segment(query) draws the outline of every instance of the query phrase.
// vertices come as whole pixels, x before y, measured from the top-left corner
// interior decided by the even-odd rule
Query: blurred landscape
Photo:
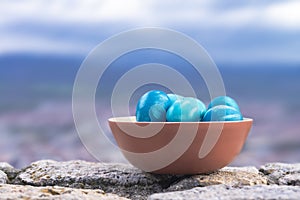
[[[72,114],[72,89],[74,80],[81,63],[81,58],[62,58],[51,56],[43,56],[39,57],[18,55],[2,57],[0,71],[1,83],[0,116],[1,152],[0,159],[19,167],[24,166],[32,161],[40,159],[48,159],[65,160],[74,159],[95,160],[85,149],[76,132]],[[254,119],[254,125],[242,153],[232,165],[259,165],[268,161],[300,162],[300,139],[299,134],[300,126],[299,122],[300,116],[299,110],[300,106],[300,82],[299,78],[300,67],[294,66],[250,66],[246,67],[221,65],[220,69],[228,95],[235,98],[238,102],[244,115]],[[124,160],[117,155],[111,155],[110,149],[102,149],[107,161],[120,162]],[[109,98],[98,96],[99,104],[101,100],[109,101]],[[200,100],[204,98],[206,105],[209,99],[199,96]],[[99,110],[99,115],[108,111]],[[99,142],[99,149],[102,143]]]
[[[300,5],[298,1],[253,1],[246,3],[230,1],[224,5],[215,1],[204,1],[200,3],[188,0],[183,8],[179,2],[172,4],[168,1],[161,4],[150,0],[143,4],[136,1],[128,1],[128,11],[123,11],[123,6],[113,1],[91,1],[84,3],[77,1],[28,1],[26,5],[16,1],[0,1],[0,50],[0,162],[8,162],[16,167],[23,167],[33,161],[41,159],[69,160],[74,159],[97,161],[85,148],[76,132],[72,112],[72,92],[74,80],[82,62],[91,50],[98,44],[114,34],[133,28],[147,26],[167,27],[185,33],[204,46],[220,70],[225,86],[227,95],[236,99],[244,116],[254,118],[254,125],[242,152],[231,165],[260,165],[266,162],[300,162],[300,55],[300,17],[299,13]],[[207,104],[210,100],[204,81],[194,74],[189,64],[177,57],[166,53],[146,50],[129,54],[112,63],[112,69],[105,75],[112,80],[102,91],[97,91],[95,102],[100,123],[105,123],[110,111],[108,105],[111,90],[120,75],[136,65],[153,62],[163,63],[172,66],[186,76],[195,88],[198,97]],[[104,162],[125,162],[123,157],[99,141],[99,151],[103,154]],[[138,92],[130,103],[132,113],[138,97]],[[140,92],[154,88],[156,85],[142,88]],[[106,129],[106,134],[110,137],[110,132]],[[38,20],[35,15],[41,16]]]

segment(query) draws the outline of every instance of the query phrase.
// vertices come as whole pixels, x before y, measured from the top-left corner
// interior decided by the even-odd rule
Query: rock
[[[179,176],[165,175],[156,175],[144,172],[130,165],[122,164],[100,163],[94,163],[82,161],[77,161],[59,162],[48,160],[43,160],[31,164],[31,165],[21,171],[15,179],[14,184],[20,184],[38,186],[58,186],[89,189],[100,189],[106,192],[111,193],[118,194],[119,196],[128,197],[135,199],[144,199],[149,195],[154,193],[161,192],[173,182],[176,181]]]
[[[0,184],[4,184],[7,183],[8,179],[7,175],[2,171],[0,169]]]
[[[300,199],[300,187],[298,186],[291,187],[291,186],[266,185],[247,186],[239,187],[234,187],[222,185],[214,185],[216,186],[198,187],[189,190],[172,192],[154,194],[149,197],[148,200],[182,200],[189,199],[208,200],[206,199],[215,200],[220,200],[218,199],[227,200],[234,200],[232,199],[241,200],[254,200],[259,199],[274,200],[279,199],[283,200],[287,199],[289,200],[293,199],[297,200]]]
[[[15,185],[4,184],[4,185],[0,184],[0,193],[1,199],[30,199],[34,200],[43,199],[51,200],[58,199],[62,199],[66,200],[71,199],[73,200],[78,199],[88,199],[119,200],[124,200],[126,199],[113,194],[109,194],[105,193],[101,190],[97,189],[95,190],[85,189],[81,189],[67,188],[55,186],[39,187]]]
[[[296,164],[275,163],[274,163],[269,163],[265,165],[263,165],[260,169],[260,171],[268,177],[268,180],[269,184],[289,185],[300,186],[300,163]]]
[[[5,162],[0,162],[0,170],[2,171],[7,175],[8,179],[9,180],[10,180],[14,179],[17,174],[18,174],[19,170],[16,169],[9,164]]]
[[[126,197],[132,199],[175,199],[283,199],[300,199],[300,164],[269,163],[261,167],[259,171],[256,167],[226,167],[210,174],[192,175],[157,175],[144,172],[130,165],[125,164],[103,163],[96,163],[81,161],[58,162],[50,160],[42,160],[32,164],[21,170],[15,169],[7,163],[0,163],[0,197],[6,199],[14,199],[18,198],[29,199],[121,199],[121,197]]]
[[[206,186],[222,184],[230,186],[237,186],[248,185],[267,184],[267,178],[254,167],[225,167],[211,174],[203,175],[197,175],[186,178],[172,185],[164,191],[174,191],[190,189],[192,188],[201,186],[202,187]]]
[[[5,162],[0,162],[0,170],[4,171],[5,169],[9,169],[13,168],[11,165]]]

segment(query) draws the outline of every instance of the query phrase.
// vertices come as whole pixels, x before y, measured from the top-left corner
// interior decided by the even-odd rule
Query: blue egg
[[[167,121],[172,122],[191,122],[200,121],[205,113],[206,112],[206,108],[204,104],[199,100],[194,98],[189,97],[187,98],[183,98],[175,101],[170,107],[167,111],[166,117]]]
[[[196,98],[188,97],[183,98],[186,100],[195,101],[196,101],[198,108],[200,112],[200,120],[201,120],[206,112],[207,109],[206,108],[205,104],[200,100]]]
[[[212,100],[208,106],[208,109],[212,108],[212,107],[220,105],[224,105],[232,107],[236,109],[236,110],[240,110],[238,105],[235,100],[230,97],[226,96],[220,96],[218,97],[217,97]]]
[[[167,95],[169,98],[171,102],[172,105],[176,100],[181,100],[185,97],[175,94],[167,94]]]
[[[207,111],[204,116],[202,121],[238,121],[243,120],[243,117],[239,110],[238,110],[233,107],[228,106],[224,105],[217,105],[207,110]]]
[[[166,121],[166,110],[162,104],[155,104],[151,106],[149,112],[149,116],[151,121],[153,122],[157,122]]]
[[[167,110],[171,104],[171,102],[169,98],[166,93],[158,90],[153,90],[144,94],[139,100],[136,109],[136,120],[142,122],[153,122],[166,121],[166,114]]]

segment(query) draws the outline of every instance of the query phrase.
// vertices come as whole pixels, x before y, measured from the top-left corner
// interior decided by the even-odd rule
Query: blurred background
[[[0,0],[0,162],[7,162],[19,168],[39,159],[50,159],[61,160],[80,159],[96,161],[87,151],[78,137],[73,120],[72,111],[72,89],[76,74],[83,60],[95,46],[112,35],[129,29],[147,26],[170,28],[188,35],[201,44],[208,52],[218,67],[222,75],[228,95],[237,100],[244,116],[254,118],[254,125],[243,151],[231,165],[253,165],[258,166],[266,162],[300,162],[300,27],[300,1],[285,0],[259,1],[226,1],[206,0],[202,1],[190,0],[183,1],[175,0],[160,1],[156,0],[126,0],[122,1],[112,0],[88,0],[84,1],[74,0]],[[149,60],[141,58],[138,51],[136,54],[126,56],[114,64],[120,69],[133,67],[137,64],[147,63]],[[122,157],[110,151],[109,146],[103,148],[99,143],[99,151],[103,152],[105,162],[124,162]],[[152,52],[154,61],[172,65],[180,62],[175,62],[170,55],[160,52]],[[200,94],[204,83],[199,81],[199,98],[208,104],[209,98]],[[100,95],[95,105],[107,97]],[[99,115],[106,112],[102,107],[97,111]],[[182,61],[180,68],[185,69],[185,63]]]

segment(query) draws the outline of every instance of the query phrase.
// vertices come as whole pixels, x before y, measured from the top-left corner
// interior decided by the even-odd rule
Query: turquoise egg
[[[212,108],[212,107],[220,105],[224,105],[232,107],[236,109],[236,110],[240,110],[238,105],[235,100],[230,97],[226,96],[220,96],[218,97],[217,97],[212,100],[208,106],[208,109]]]
[[[167,121],[172,122],[191,122],[200,121],[205,113],[206,112],[206,108],[204,104],[199,100],[195,98],[187,97],[189,98],[183,98],[175,101],[170,107],[167,111],[166,117]]]
[[[171,102],[172,105],[176,100],[181,100],[185,97],[175,94],[167,94],[167,95],[169,98]]]
[[[243,117],[239,110],[238,110],[233,107],[228,106],[224,105],[217,105],[207,110],[207,111],[204,116],[202,121],[238,121],[243,120]]]
[[[136,107],[136,120],[142,122],[155,122],[166,121],[166,114],[167,110],[171,104],[171,102],[169,98],[165,92],[157,90],[153,90],[146,93],[140,98]]]

